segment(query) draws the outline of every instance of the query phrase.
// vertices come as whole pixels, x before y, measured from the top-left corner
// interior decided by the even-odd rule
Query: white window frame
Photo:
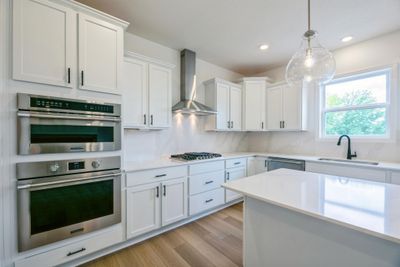
[[[393,119],[394,115],[393,104],[393,98],[395,94],[393,94],[393,86],[397,84],[394,80],[394,66],[386,66],[377,68],[365,70],[353,73],[344,74],[334,78],[330,83],[321,85],[319,89],[318,100],[319,98],[319,117],[318,119],[319,123],[318,132],[319,140],[326,141],[336,140],[340,135],[325,135],[325,114],[328,112],[333,112],[364,109],[377,108],[386,108],[386,135],[351,135],[351,138],[356,140],[377,142],[375,141],[393,142],[397,123]],[[347,81],[348,81],[375,76],[378,74],[383,74],[387,75],[386,92],[386,102],[382,103],[360,105],[348,107],[327,108],[325,107],[326,101],[325,97],[326,93],[325,89],[326,85]]]

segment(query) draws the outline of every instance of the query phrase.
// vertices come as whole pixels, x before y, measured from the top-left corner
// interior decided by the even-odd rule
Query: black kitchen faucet
[[[355,152],[353,155],[351,152],[351,140],[349,136],[347,135],[341,135],[338,140],[337,145],[339,146],[341,145],[341,141],[343,137],[346,137],[348,141],[347,158],[349,160],[350,160],[354,157],[357,157],[357,153]]]

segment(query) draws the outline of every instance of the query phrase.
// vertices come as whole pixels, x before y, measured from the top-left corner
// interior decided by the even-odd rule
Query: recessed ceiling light
[[[347,36],[341,39],[343,40],[340,41],[344,42],[348,42],[352,40],[354,38],[351,36]]]
[[[263,44],[259,46],[259,49],[262,50],[266,50],[270,47],[266,44]]]

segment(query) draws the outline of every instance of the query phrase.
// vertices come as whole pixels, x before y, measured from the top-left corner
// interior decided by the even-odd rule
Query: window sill
[[[386,136],[380,137],[368,137],[354,136],[350,136],[351,140],[351,142],[356,143],[395,143],[396,141],[394,138],[390,137],[384,137]],[[340,136],[334,137],[323,137],[319,136],[321,137],[317,137],[317,142],[337,142]]]

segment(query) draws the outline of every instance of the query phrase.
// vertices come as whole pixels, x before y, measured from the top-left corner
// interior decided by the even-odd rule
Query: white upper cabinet
[[[306,130],[307,114],[306,110],[307,106],[306,104],[307,98],[307,90],[301,87],[293,87],[286,84],[280,84],[280,85],[267,88],[267,130],[272,131],[295,131]]]
[[[80,13],[79,18],[79,69],[80,77],[79,88],[82,89],[115,94],[119,94],[119,80],[118,76],[123,56],[123,32],[122,28],[90,16]]]
[[[75,11],[67,7],[45,0],[13,0],[13,79],[31,82],[49,84],[58,86],[73,87],[73,82],[76,78],[76,15]]]
[[[267,93],[267,109],[266,113],[267,117],[267,129],[270,130],[278,130],[282,129],[283,111],[282,102],[283,104],[283,87],[279,87],[268,88]]]
[[[124,127],[146,127],[147,123],[148,103],[148,63],[132,58],[126,57],[123,64],[122,71],[121,87],[123,91],[122,93],[123,109],[123,123]]]
[[[266,126],[265,111],[266,113],[266,99],[265,95],[267,82],[265,77],[261,77],[259,78],[244,78],[242,83],[243,91],[243,130],[248,131],[261,131],[265,130]]]
[[[213,108],[217,111],[216,120],[216,128],[220,130],[228,130],[230,127],[230,103],[229,99],[230,89],[229,85],[222,83],[217,83],[216,86],[216,106]]]
[[[22,81],[40,83],[57,86],[76,88],[114,94],[119,94],[120,86],[121,67],[123,58],[123,32],[128,23],[96,11],[81,4],[70,1],[26,0],[13,0],[13,79]]]
[[[231,130],[240,131],[242,127],[242,91],[241,87],[231,86],[230,89],[230,110]]]
[[[171,107],[172,71],[173,65],[166,63],[130,52],[127,52],[123,65],[122,76],[121,80],[123,108],[123,124],[125,128],[142,129],[142,128],[151,129],[161,129],[170,127],[172,112]]]
[[[159,128],[165,128],[170,126],[171,122],[172,111],[171,102],[171,89],[172,85],[171,76],[171,69],[153,64],[149,64],[149,108],[150,122],[149,120],[150,127]]]
[[[209,116],[206,127],[207,130],[238,131],[242,130],[242,90],[240,85],[236,84],[216,78],[205,82],[205,104],[217,111],[217,114]]]

